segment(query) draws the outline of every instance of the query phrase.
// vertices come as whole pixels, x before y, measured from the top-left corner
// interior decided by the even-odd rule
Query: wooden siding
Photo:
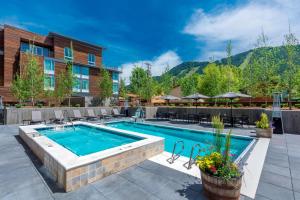
[[[1,96],[4,96],[4,102],[16,102],[16,99],[12,95],[10,91],[10,87],[14,78],[15,74],[23,69],[27,59],[25,54],[20,51],[20,47],[21,41],[35,41],[35,44],[47,47],[53,50],[53,56],[55,59],[55,76],[65,70],[66,66],[64,62],[64,47],[69,47],[71,40],[73,41],[74,55],[74,63],[83,65],[88,66],[88,53],[94,54],[96,58],[96,67],[90,67],[89,87],[89,92],[91,96],[99,96],[100,90],[97,85],[100,78],[100,69],[102,65],[102,48],[87,44],[76,40],[69,39],[65,37],[61,37],[58,35],[43,36],[27,31],[14,27],[8,25],[4,25],[3,31],[0,30],[0,49],[3,48],[4,52],[4,56],[0,57],[0,92]],[[43,71],[44,56],[36,56],[39,62]],[[3,41],[1,44],[1,36]]]

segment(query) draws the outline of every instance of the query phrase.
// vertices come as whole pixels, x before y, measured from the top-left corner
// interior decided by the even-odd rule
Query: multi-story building
[[[4,25],[0,27],[0,96],[2,96],[4,102],[17,102],[10,90],[15,75],[21,71],[24,62],[26,62],[27,51],[31,48],[31,50],[36,57],[40,65],[43,69],[45,78],[44,85],[44,90],[54,90],[56,86],[55,83],[55,76],[66,69],[66,60],[72,60],[73,66],[73,73],[77,80],[73,88],[74,96],[87,97],[89,98],[98,96],[101,91],[97,85],[98,82],[101,76],[102,58],[103,47],[81,41],[55,33],[50,32],[48,35],[44,36],[24,30],[8,25]],[[119,74],[122,70],[118,67],[106,67],[111,73],[113,81],[113,91],[114,95],[118,95],[119,85]],[[34,45],[30,44],[34,41]]]

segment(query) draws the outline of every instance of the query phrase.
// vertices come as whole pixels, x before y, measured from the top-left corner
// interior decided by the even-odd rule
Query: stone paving
[[[47,199],[128,199],[132,200],[149,199],[205,199],[202,194],[201,185],[200,180],[196,178],[149,161],[145,161],[139,164],[86,186],[72,192],[66,193],[60,190],[47,175],[42,165],[22,141],[18,136],[18,126],[14,125],[8,126],[0,126],[0,199],[11,199],[15,200],[32,199],[36,199],[40,200]],[[256,199],[291,199],[300,200],[300,135],[295,135],[288,134],[284,135],[275,135],[271,141],[264,166],[257,192]],[[234,132],[240,134],[253,135],[251,129],[235,129]],[[198,125],[192,125],[176,124],[176,126],[195,128],[200,128]],[[241,197],[241,199],[250,199],[245,197]],[[210,129],[205,127],[200,127],[203,129]],[[170,124],[169,122],[160,122]]]

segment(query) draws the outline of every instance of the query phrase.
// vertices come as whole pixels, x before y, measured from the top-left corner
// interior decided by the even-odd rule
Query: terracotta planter
[[[204,194],[211,200],[236,200],[240,199],[240,193],[242,181],[242,176],[238,178],[232,179],[228,181],[226,181],[218,177],[215,177],[208,174],[200,170],[201,172],[201,177]]]
[[[264,129],[256,128],[256,133],[257,137],[272,138],[273,130],[272,128]]]

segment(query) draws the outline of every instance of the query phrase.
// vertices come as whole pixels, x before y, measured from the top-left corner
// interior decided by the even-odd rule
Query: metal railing
[[[172,156],[166,160],[168,161],[166,162],[170,162],[168,163],[173,164],[175,160],[179,158],[181,153],[183,152],[184,148],[184,142],[180,140],[180,141],[175,142],[172,153]],[[182,146],[181,150],[177,153],[175,155],[175,152],[177,144],[178,144],[181,143],[182,145]]]
[[[192,147],[189,159],[190,160],[182,165],[188,169],[191,169],[191,167],[195,162],[195,158],[200,155],[201,151],[200,146],[200,144],[196,144]],[[198,148],[198,153],[193,158],[194,150],[197,146]]]

